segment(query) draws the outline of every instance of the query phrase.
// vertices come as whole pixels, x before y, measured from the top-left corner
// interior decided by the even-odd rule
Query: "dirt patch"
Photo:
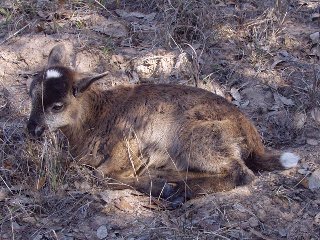
[[[320,166],[320,105],[319,82],[320,74],[319,55],[319,4],[315,1],[216,1],[106,1],[57,1],[3,1],[0,7],[0,221],[0,239],[239,239],[320,239],[320,187],[316,173]],[[254,121],[268,147],[279,151],[290,150],[300,155],[302,160],[297,169],[278,172],[260,173],[252,184],[222,193],[209,194],[187,202],[179,209],[169,211],[163,202],[148,197],[132,190],[116,191],[104,188],[104,181],[95,177],[89,167],[76,165],[68,154],[66,140],[61,135],[46,136],[40,141],[31,140],[26,133],[25,125],[30,109],[27,87],[33,76],[44,66],[50,49],[59,42],[63,42],[71,54],[69,61],[71,67],[83,72],[97,72],[110,71],[109,77],[98,84],[102,89],[119,84],[137,84],[143,82],[186,84],[201,87],[225,97],[236,105]]]

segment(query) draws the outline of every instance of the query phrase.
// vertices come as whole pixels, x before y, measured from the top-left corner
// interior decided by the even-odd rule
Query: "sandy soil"
[[[35,1],[2,1],[0,5],[0,225],[0,239],[229,239],[320,239],[320,96],[319,92],[320,64],[320,6],[318,1],[233,1],[193,1],[56,1],[39,0]],[[65,43],[70,54],[70,66],[82,72],[101,72],[107,70],[111,72],[110,76],[99,84],[102,89],[119,84],[136,84],[147,81],[194,85],[224,96],[235,104],[255,122],[267,147],[277,151],[291,150],[301,156],[301,161],[297,169],[259,173],[252,184],[226,192],[205,195],[187,202],[180,209],[168,210],[161,201],[150,204],[150,198],[133,190],[116,191],[104,188],[103,180],[95,178],[90,168],[73,164],[63,145],[56,142],[56,138],[48,136],[42,141],[35,142],[28,138],[25,127],[30,108],[27,88],[34,74],[44,66],[50,49],[59,42]]]

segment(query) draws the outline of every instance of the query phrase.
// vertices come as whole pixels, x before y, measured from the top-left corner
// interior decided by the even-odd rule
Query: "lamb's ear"
[[[54,66],[60,65],[64,66],[66,63],[67,58],[66,54],[66,50],[64,44],[59,44],[55,46],[54,46],[51,51],[48,58],[47,68]]]
[[[75,82],[74,86],[73,87],[73,95],[76,97],[87,89],[91,84],[107,75],[110,72],[104,72],[104,73],[92,76],[86,77],[83,78]]]

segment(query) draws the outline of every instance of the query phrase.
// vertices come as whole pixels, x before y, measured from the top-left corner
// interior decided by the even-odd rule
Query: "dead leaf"
[[[316,32],[311,34],[309,35],[311,36],[309,36],[312,41],[313,45],[314,44],[320,43],[320,32]]]
[[[315,122],[320,125],[320,110],[319,108],[315,108],[311,111],[311,115]]]
[[[233,206],[233,208],[237,210],[242,213],[247,212],[247,210],[243,205],[239,203],[235,203]]]
[[[303,178],[300,183],[304,188],[308,189],[308,179],[307,178]]]
[[[80,185],[80,189],[83,190],[90,190],[92,188],[88,182],[86,180],[84,183],[83,181]]]
[[[129,79],[130,83],[133,83],[134,84],[139,82],[140,81],[138,73],[136,71],[132,71],[131,73],[131,77]]]
[[[311,48],[311,51],[309,55],[312,56],[316,56],[320,58],[320,47],[317,43],[315,46]]]
[[[233,87],[232,87],[230,91],[230,93],[234,99],[235,100],[239,102],[241,101],[241,94],[240,96],[239,90]]]
[[[299,168],[297,172],[302,175],[309,175],[311,172],[308,170],[304,168],[301,168],[300,170]]]
[[[318,169],[314,171],[308,179],[308,188],[312,190],[320,189],[320,169]]]
[[[126,212],[129,212],[133,210],[133,206],[124,198],[120,198],[119,201],[116,202],[115,205],[118,209]]]
[[[283,62],[290,61],[294,61],[297,59],[294,56],[290,55],[287,51],[283,50],[282,50],[277,53],[277,54],[274,58],[274,62],[272,64],[270,68],[273,69],[280,63]]]
[[[308,144],[312,146],[317,146],[319,144],[318,140],[310,138],[309,138],[306,140],[307,144]]]
[[[7,197],[9,193],[8,189],[2,188],[0,190],[0,201],[2,201]]]
[[[38,11],[37,13],[39,17],[43,19],[44,20],[48,21],[52,21],[54,17],[54,15],[49,13],[46,13],[42,11]]]
[[[274,61],[272,65],[271,64],[271,69],[273,69],[280,63],[285,61],[285,60],[280,58],[276,56],[274,59]]]
[[[287,98],[279,94],[278,94],[281,101],[284,105],[290,106],[294,106],[295,105],[292,99]]]
[[[296,112],[294,116],[293,122],[295,129],[299,129],[298,130],[303,128],[306,122],[307,118],[307,117],[306,113],[302,112]]]
[[[35,217],[27,216],[28,217],[23,217],[22,220],[23,222],[31,224],[36,224],[37,223],[37,219]]]

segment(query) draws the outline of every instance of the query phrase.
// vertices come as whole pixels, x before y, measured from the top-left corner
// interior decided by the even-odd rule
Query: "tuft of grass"
[[[25,124],[21,122],[0,122],[1,133],[0,131],[0,155],[1,159],[0,166],[1,175],[3,176],[3,181],[8,189],[17,184],[17,182],[33,190],[49,192],[54,192],[58,190],[60,186],[64,184],[64,178],[67,166],[67,161],[69,157],[66,141],[62,140],[61,134],[52,134],[44,136],[43,141],[38,141],[29,138],[25,132]]]

